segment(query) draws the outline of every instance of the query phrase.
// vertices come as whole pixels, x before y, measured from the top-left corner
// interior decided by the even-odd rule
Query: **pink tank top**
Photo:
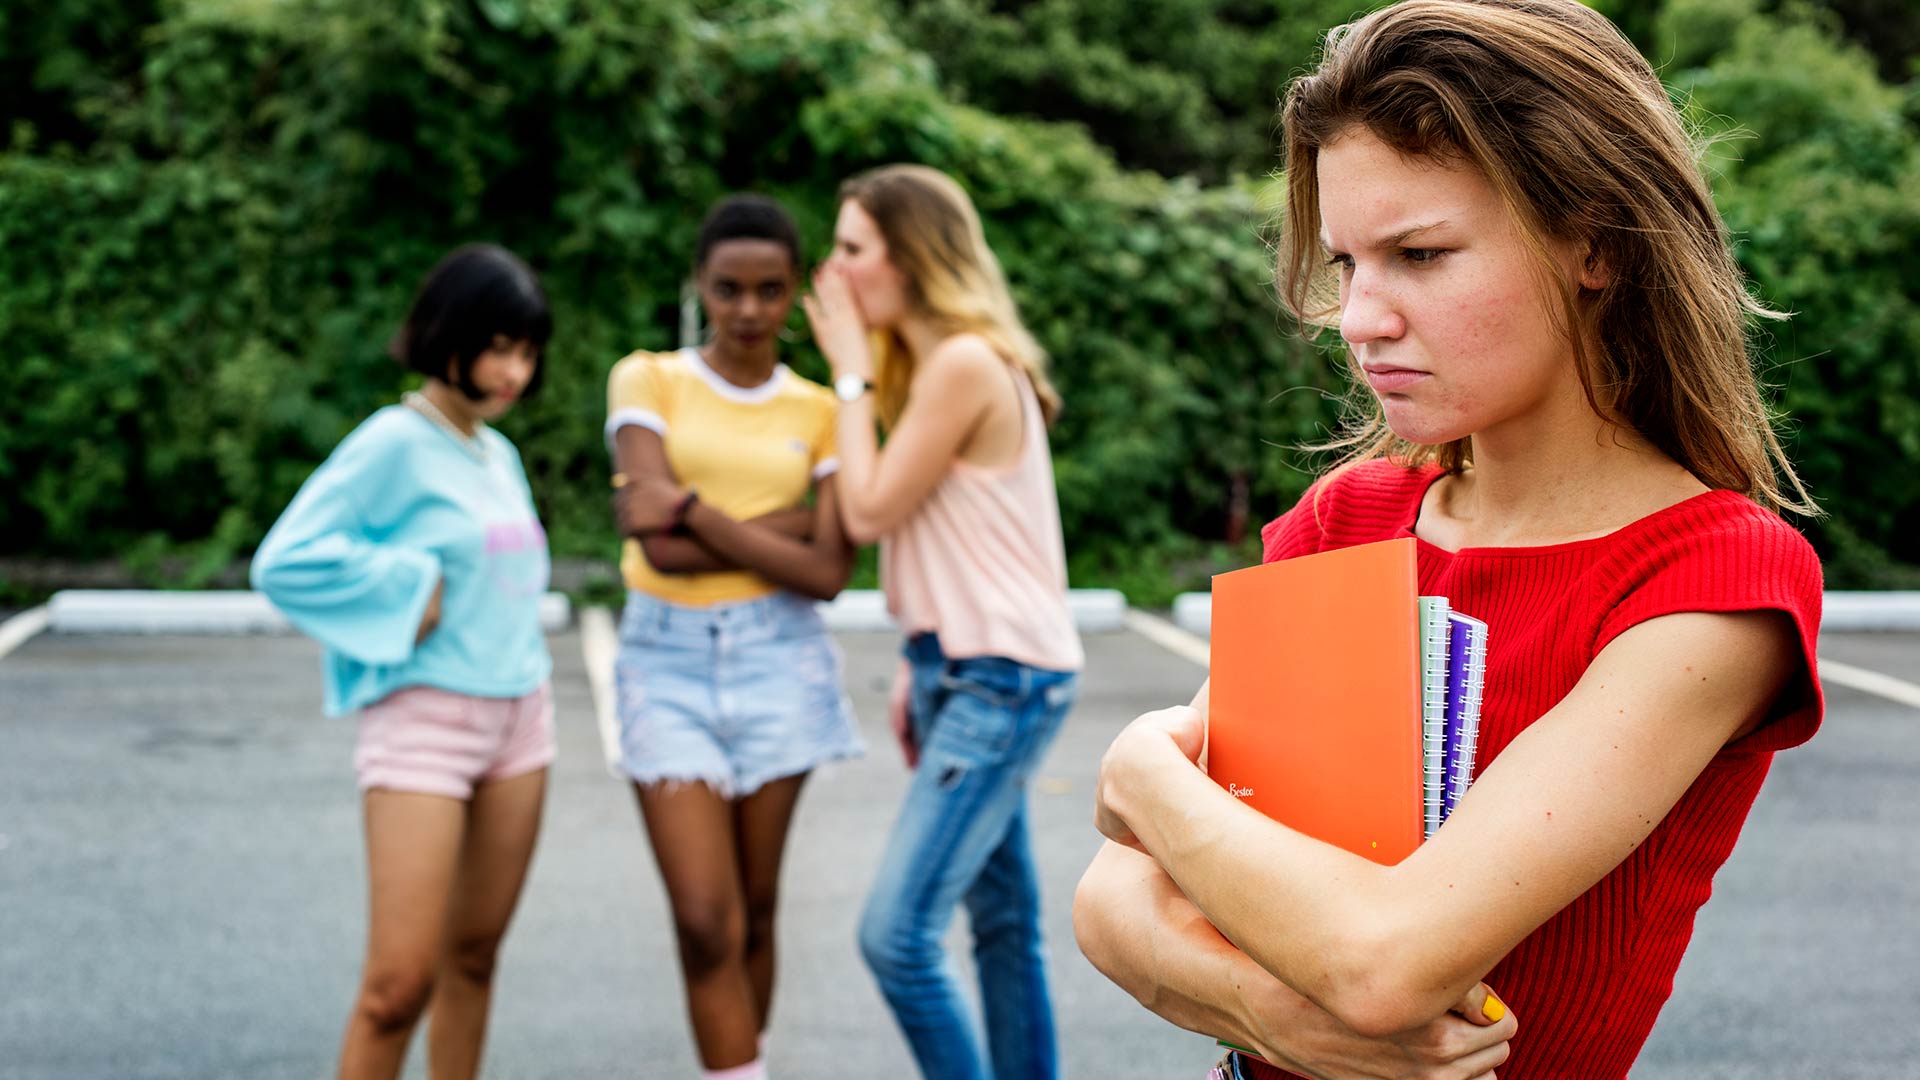
[[[1035,392],[1023,372],[1014,371],[1024,411],[1022,449],[1014,464],[991,469],[957,460],[910,518],[881,540],[881,581],[890,613],[908,634],[930,631],[938,633],[942,652],[950,658],[997,656],[1049,670],[1078,671],[1084,655],[1067,601],[1067,578],[1061,526],[1045,424]]]

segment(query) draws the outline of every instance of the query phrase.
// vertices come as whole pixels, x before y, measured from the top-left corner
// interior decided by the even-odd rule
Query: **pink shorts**
[[[548,766],[555,758],[555,737],[550,683],[518,698],[482,698],[425,686],[403,688],[362,709],[354,761],[360,790],[383,789],[443,795],[464,800],[470,798],[476,784],[522,775]]]

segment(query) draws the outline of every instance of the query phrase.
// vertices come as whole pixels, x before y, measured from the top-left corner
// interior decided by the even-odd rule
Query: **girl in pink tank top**
[[[931,168],[893,165],[855,178],[843,187],[833,255],[816,277],[806,314],[836,376],[842,517],[851,539],[880,541],[887,605],[908,636],[890,707],[892,724],[914,777],[860,923],[860,946],[925,1075],[960,1080],[1053,1077],[1057,1058],[1039,918],[1039,894],[1026,823],[1026,785],[1071,706],[1083,657],[1067,603],[1065,558],[1046,429],[1061,405],[1045,374],[1043,354],[1021,322],[973,207],[958,183]],[[945,963],[941,940],[954,910],[964,899],[975,936],[985,1030],[980,1032]],[[878,446],[876,423],[889,429],[885,448]]]

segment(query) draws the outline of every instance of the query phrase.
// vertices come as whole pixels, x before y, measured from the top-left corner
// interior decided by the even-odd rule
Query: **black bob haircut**
[[[803,263],[798,229],[792,217],[778,202],[764,196],[744,194],[729,196],[716,203],[707,213],[699,229],[694,262],[696,272],[703,268],[713,248],[728,240],[749,239],[772,241],[786,247],[797,275]]]
[[[521,396],[530,398],[541,386],[544,374],[544,350],[553,330],[550,306],[534,272],[518,256],[495,244],[470,244],[451,251],[429,273],[414,300],[405,323],[389,343],[388,353],[406,368],[434,378],[447,379],[449,361],[454,364],[453,385],[473,401],[485,396],[472,382],[472,367],[479,356],[490,348],[497,337],[530,342],[536,350],[535,369]]]

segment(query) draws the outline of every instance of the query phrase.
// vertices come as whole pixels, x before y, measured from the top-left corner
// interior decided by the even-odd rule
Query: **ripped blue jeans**
[[[1044,670],[999,657],[948,660],[933,633],[909,638],[904,650],[912,671],[911,720],[921,755],[858,928],[861,949],[925,1076],[931,1080],[1052,1080],[1058,1074],[1056,1038],[1047,978],[1038,881],[1027,822],[1027,786],[1075,700],[1077,673]],[[982,1001],[985,1046],[941,941],[956,909],[963,902],[968,911]]]

